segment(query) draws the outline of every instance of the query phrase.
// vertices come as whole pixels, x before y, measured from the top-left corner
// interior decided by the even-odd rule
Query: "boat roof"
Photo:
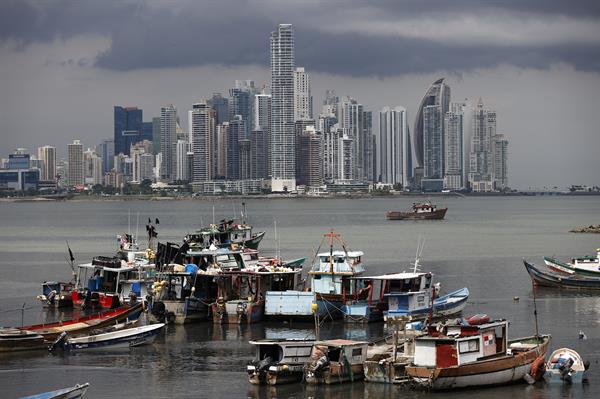
[[[341,250],[335,250],[331,253],[332,252],[323,252],[318,254],[318,257],[328,257],[332,254],[334,257],[338,257],[342,256],[345,257],[347,253],[348,258],[349,257],[356,257],[363,256],[365,252],[359,251],[349,251],[345,252]]]
[[[249,341],[250,344],[255,345],[270,345],[291,344],[302,344],[313,345],[316,340],[294,339],[263,339],[261,340],[253,340]]]
[[[432,273],[419,272],[415,273],[409,272],[402,272],[400,273],[387,274],[372,276],[366,276],[354,277],[354,279],[365,280],[403,280],[412,279],[428,275],[432,275]]]
[[[314,345],[318,345],[335,346],[340,347],[354,345],[358,345],[369,344],[369,342],[365,341],[357,341],[341,339],[331,339],[333,340],[315,341]]]
[[[214,250],[208,249],[189,249],[186,254],[189,255],[210,255],[214,256],[230,254],[240,254],[244,252],[240,250],[233,250],[229,248],[219,248]]]
[[[138,265],[130,265],[117,268],[106,267],[97,265],[93,265],[92,263],[87,263],[83,264],[78,265],[79,268],[94,269],[100,269],[105,271],[121,273],[132,271],[136,271],[140,269],[145,269],[149,268],[154,269],[156,266],[152,263],[146,263]]]

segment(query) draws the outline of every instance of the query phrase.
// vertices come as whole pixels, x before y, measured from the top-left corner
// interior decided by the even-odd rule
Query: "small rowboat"
[[[524,260],[525,267],[535,285],[571,289],[600,289],[600,278],[594,277],[587,277],[579,274],[569,275],[561,274],[553,271],[546,267],[542,268],[534,265]]]
[[[83,384],[79,384],[73,387],[65,388],[57,390],[34,395],[21,398],[22,399],[72,399],[83,398],[86,392],[89,387],[89,383],[85,383]]]
[[[108,311],[70,320],[53,323],[18,327],[19,330],[26,331],[31,331],[43,336],[46,341],[54,341],[62,332],[66,332],[73,336],[79,336],[90,332],[90,331],[110,326],[130,318],[135,318],[142,309],[142,303],[137,303],[131,306],[126,306]]]
[[[52,351],[57,348],[68,351],[75,350],[103,348],[107,347],[116,348],[128,348],[142,345],[152,343],[156,336],[165,325],[164,323],[158,323],[139,327],[135,327],[122,330],[118,330],[99,334],[74,338],[70,338],[64,332],[49,349]]]
[[[43,336],[34,332],[28,331],[24,331],[14,328],[0,328],[0,352],[8,352],[30,350],[34,350],[45,349],[46,347],[45,341]]]
[[[546,370],[544,374],[544,379],[550,383],[581,383],[585,376],[584,376],[590,363],[583,361],[578,352],[568,348],[561,348],[554,351],[550,356],[549,360],[546,364]]]

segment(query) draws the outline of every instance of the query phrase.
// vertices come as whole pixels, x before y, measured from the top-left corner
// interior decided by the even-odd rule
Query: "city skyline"
[[[217,92],[226,93],[235,80],[254,79],[257,88],[269,83],[268,48],[265,37],[279,23],[293,22],[296,39],[296,65],[304,66],[310,75],[316,114],[326,89],[335,89],[338,94],[353,96],[370,111],[376,112],[386,105],[406,107],[411,130],[419,101],[430,83],[444,76],[452,90],[452,102],[468,98],[474,104],[480,96],[498,115],[498,132],[510,140],[510,187],[520,188],[575,184],[599,184],[596,171],[600,166],[594,151],[600,140],[593,117],[600,90],[600,82],[593,52],[569,57],[557,48],[568,43],[573,49],[598,47],[598,25],[586,25],[586,18],[597,18],[597,8],[580,4],[568,8],[552,3],[544,13],[531,6],[510,4],[496,7],[505,13],[496,25],[486,26],[486,13],[495,9],[487,5],[471,12],[461,2],[453,12],[438,2],[440,12],[463,18],[470,15],[475,19],[474,33],[482,33],[469,41],[459,31],[450,39],[421,38],[424,48],[405,47],[406,56],[422,54],[433,45],[460,52],[460,45],[470,46],[477,56],[471,58],[471,65],[452,65],[443,57],[425,65],[409,67],[393,58],[388,61],[398,72],[383,68],[378,61],[367,68],[358,60],[349,60],[350,53],[343,45],[325,60],[316,53],[320,46],[311,42],[319,35],[324,39],[333,35],[349,35],[360,46],[384,47],[395,37],[399,43],[407,40],[402,25],[422,19],[429,23],[435,18],[423,8],[408,1],[406,17],[401,18],[391,8],[389,18],[401,21],[397,32],[370,32],[377,40],[368,41],[360,25],[351,32],[343,31],[339,24],[330,24],[327,29],[311,26],[277,7],[264,24],[256,24],[256,14],[249,15],[248,34],[242,42],[251,45],[247,51],[236,47],[238,57],[213,63],[227,66],[223,68],[187,60],[188,65],[160,65],[150,59],[145,68],[138,64],[147,58],[121,52],[118,60],[115,55],[123,43],[106,44],[106,33],[96,32],[95,38],[84,37],[87,30],[77,26],[67,33],[56,27],[53,37],[19,31],[10,23],[0,37],[0,62],[3,70],[0,124],[0,151],[4,157],[18,147],[26,147],[34,154],[36,147],[48,144],[57,148],[57,158],[66,158],[66,145],[79,138],[87,149],[112,137],[112,112],[115,105],[136,106],[144,110],[146,120],[160,115],[160,107],[173,103],[181,120],[192,104]],[[550,23],[546,29],[535,24],[534,33],[550,31],[558,17],[568,18],[571,35],[548,34],[542,40],[538,34],[524,35],[524,42],[508,56],[515,44],[510,36],[498,33],[498,25],[516,25],[523,18]],[[380,19],[382,10],[373,5],[374,13],[364,15],[367,20]],[[83,2],[70,11],[76,15],[93,5]],[[98,49],[108,46],[108,55],[97,58]],[[538,56],[534,62],[525,55],[525,47]],[[480,63],[484,53],[493,58],[489,65]],[[11,5],[3,4],[3,16],[11,15]],[[23,116],[30,106],[42,111]],[[303,14],[311,11],[311,6],[297,6]],[[219,53],[208,52],[208,59],[215,60]],[[131,65],[118,67],[113,63],[129,61]],[[221,44],[227,44],[232,38],[222,36]],[[373,51],[362,54],[373,61]],[[113,12],[107,7],[101,18]],[[544,155],[532,160],[531,153]],[[243,56],[256,51],[255,58]],[[374,114],[373,134],[378,119]],[[185,2],[173,7],[185,9]],[[492,49],[478,51],[485,44]],[[44,8],[30,12],[44,13]],[[106,57],[112,57],[113,64],[109,64]],[[417,35],[428,36],[418,29]],[[216,11],[216,17],[226,15]]]

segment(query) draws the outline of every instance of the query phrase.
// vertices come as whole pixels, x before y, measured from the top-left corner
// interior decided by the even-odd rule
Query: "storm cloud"
[[[567,63],[582,71],[600,71],[600,6],[598,2],[522,1],[494,1],[484,2],[462,1],[391,1],[373,2],[347,1],[306,1],[294,3],[285,1],[149,2],[127,1],[103,2],[66,0],[47,3],[12,1],[0,3],[0,40],[12,42],[16,51],[33,43],[67,39],[88,35],[100,35],[110,39],[110,45],[90,62],[77,60],[98,68],[121,71],[218,65],[229,66],[251,65],[264,66],[268,65],[268,34],[278,22],[294,23],[295,31],[297,65],[309,65],[313,71],[340,75],[385,77],[413,73],[426,73],[443,70],[457,73],[507,64],[519,67],[543,69],[557,63]]]

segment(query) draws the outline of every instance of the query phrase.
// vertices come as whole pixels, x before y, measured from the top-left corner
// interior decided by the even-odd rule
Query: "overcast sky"
[[[175,104],[185,128],[185,116],[192,103],[216,92],[226,93],[236,79],[254,79],[258,85],[269,84],[268,34],[280,23],[294,24],[297,66],[304,66],[311,75],[317,113],[325,90],[334,88],[339,95],[351,95],[376,114],[383,106],[406,106],[412,126],[417,106],[429,85],[439,77],[446,77],[452,89],[452,101],[480,98],[498,112],[498,131],[509,139],[509,186],[520,188],[600,183],[600,1],[421,1],[287,1],[23,1],[1,0],[0,5],[0,157],[6,157],[16,147],[34,148],[47,144],[57,146],[60,156],[65,156],[67,143],[78,138],[89,148],[113,136],[113,105],[141,106],[146,121],[159,114],[160,105]]]

